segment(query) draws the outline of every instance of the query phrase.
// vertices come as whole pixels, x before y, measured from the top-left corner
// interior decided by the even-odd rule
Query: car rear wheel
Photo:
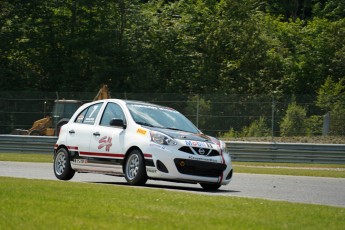
[[[214,191],[218,190],[221,186],[221,184],[217,183],[200,183],[201,187],[206,190],[209,191]]]
[[[57,178],[61,180],[68,180],[72,179],[75,173],[75,171],[71,168],[69,155],[66,149],[60,148],[54,155],[54,173]]]
[[[144,160],[142,153],[138,150],[133,150],[128,156],[125,165],[124,169],[125,173],[125,178],[129,184],[134,185],[144,185],[146,182],[148,178],[147,177]]]

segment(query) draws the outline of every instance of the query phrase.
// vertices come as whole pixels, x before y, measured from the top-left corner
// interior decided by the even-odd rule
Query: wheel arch
[[[62,119],[58,121],[55,127],[55,135],[58,136],[59,136],[60,130],[62,126],[68,123],[70,119],[68,118],[62,118]]]
[[[66,145],[62,144],[60,145],[59,145],[57,149],[55,151],[56,154],[60,149],[65,149],[71,160],[73,160],[76,155],[78,155],[78,153],[72,152],[70,151]]]
[[[122,163],[122,169],[124,174],[125,172],[125,164],[129,155],[133,150],[137,150],[140,151],[141,154],[144,158],[143,151],[137,146],[133,146],[131,147],[126,151],[124,159]],[[146,165],[145,166],[146,168]]]
[[[62,150],[62,148],[66,150],[69,155],[70,156],[71,156],[71,152],[69,151],[67,146],[63,144],[61,145],[60,145],[55,149],[55,153],[57,153],[61,148]]]

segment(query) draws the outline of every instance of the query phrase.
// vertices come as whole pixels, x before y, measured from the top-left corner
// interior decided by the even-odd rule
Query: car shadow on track
[[[120,186],[135,187],[145,188],[162,189],[172,190],[179,191],[186,191],[193,192],[218,194],[225,193],[237,193],[241,191],[231,190],[226,190],[221,188],[215,191],[209,191],[205,190],[202,188],[201,187],[199,188],[187,186],[183,186],[183,184],[173,185],[153,184],[148,183],[143,186],[134,186],[130,185],[125,182],[93,182],[95,181],[89,183],[103,184],[107,184]]]

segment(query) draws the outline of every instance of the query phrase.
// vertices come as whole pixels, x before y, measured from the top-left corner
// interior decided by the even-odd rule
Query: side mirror
[[[119,127],[123,127],[121,128],[126,129],[127,126],[126,125],[122,119],[111,119],[110,124],[110,126]]]

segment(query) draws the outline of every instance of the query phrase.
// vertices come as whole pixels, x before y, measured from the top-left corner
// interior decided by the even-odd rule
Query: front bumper
[[[179,172],[179,173],[183,174],[196,176],[213,177],[220,177],[225,169],[226,169],[226,164],[208,162],[198,161],[186,159],[182,159],[176,158],[174,161],[176,167]]]
[[[153,164],[146,164],[146,171],[149,178],[155,179],[170,180],[195,183],[219,183],[223,185],[230,183],[232,176],[232,170],[231,159],[228,153],[223,153],[218,149],[219,155],[205,156],[189,153],[179,150],[182,146],[163,146],[150,143],[152,144],[142,151],[150,154],[143,154],[150,157],[145,157],[146,162],[147,161],[153,162]]]

